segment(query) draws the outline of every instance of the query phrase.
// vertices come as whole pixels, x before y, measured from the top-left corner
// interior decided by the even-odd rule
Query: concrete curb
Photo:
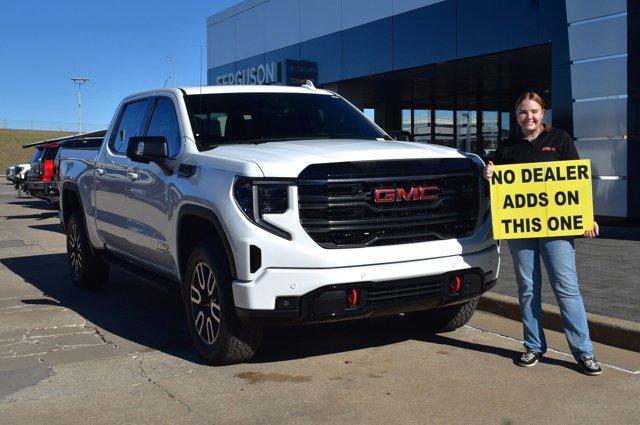
[[[587,317],[592,341],[640,353],[640,323],[588,313]],[[479,301],[478,309],[514,320],[521,320],[518,298],[489,292],[484,294]],[[544,328],[555,331],[563,332],[562,322],[558,306],[542,303]]]

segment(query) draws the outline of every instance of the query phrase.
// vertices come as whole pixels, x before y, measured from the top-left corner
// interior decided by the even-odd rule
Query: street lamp
[[[90,78],[82,77],[72,77],[71,79],[74,83],[78,85],[78,113],[79,131],[80,135],[83,131],[82,126],[82,121],[81,98],[81,86],[87,82],[90,81]]]

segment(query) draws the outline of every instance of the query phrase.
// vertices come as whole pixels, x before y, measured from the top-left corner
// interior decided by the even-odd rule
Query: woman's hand
[[[493,174],[493,170],[494,164],[491,162],[493,161],[488,161],[483,171],[483,176],[486,180],[490,181],[491,178]]]
[[[599,234],[599,228],[598,224],[594,221],[594,226],[592,230],[589,230],[585,232],[583,236],[589,238],[594,238],[598,236]]]

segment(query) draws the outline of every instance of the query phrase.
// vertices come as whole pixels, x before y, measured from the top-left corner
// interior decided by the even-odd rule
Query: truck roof
[[[149,90],[127,96],[127,98],[139,96],[145,94],[158,94],[164,92],[174,92],[178,90],[187,95],[208,94],[241,93],[291,93],[314,94],[333,95],[334,93],[326,90],[314,88],[306,85],[298,87],[271,85],[221,85],[217,86],[194,86],[174,88],[166,88],[153,90]]]
[[[181,89],[188,95],[201,94],[236,93],[311,93],[332,95],[333,93],[326,90],[317,89],[312,86],[306,86],[306,85],[297,87],[272,85],[218,85],[220,86],[185,87]]]

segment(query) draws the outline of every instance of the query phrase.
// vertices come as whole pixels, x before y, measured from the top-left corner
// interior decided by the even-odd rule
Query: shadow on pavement
[[[38,199],[34,198],[30,198],[30,200],[19,201],[15,201],[7,202],[7,204],[14,205],[18,205],[27,207],[35,209],[46,210],[54,209],[54,205]]]
[[[109,280],[103,288],[87,291],[77,289],[71,283],[65,254],[49,254],[24,257],[0,259],[0,263],[43,292],[47,299],[25,299],[22,303],[34,305],[51,305],[69,308],[105,331],[140,345],[200,364],[206,364],[198,356],[190,341],[180,298],[178,291],[163,290],[133,278],[113,267]],[[346,353],[355,350],[389,345],[409,340],[415,340],[496,355],[511,359],[518,355],[518,351],[463,341],[441,335],[424,334],[404,316],[394,316],[325,324],[270,328],[265,329],[262,345],[252,363],[263,363],[298,359],[336,353]],[[571,363],[553,359],[544,359],[548,363],[574,368]]]
[[[61,229],[60,224],[54,224],[33,225],[27,226],[30,228],[38,230],[50,231],[56,233],[61,233]]]
[[[514,361],[516,357],[521,355],[522,351],[508,349],[465,341],[450,338],[441,334],[439,335],[426,335],[422,340],[427,342],[470,350],[478,352],[486,353],[500,356]],[[544,363],[567,368],[573,370],[577,370],[575,362],[568,361],[547,357],[543,357],[540,363]]]
[[[4,218],[8,220],[21,219],[29,219],[44,220],[50,218],[59,216],[57,211],[52,211],[50,212],[46,212],[38,214],[22,215],[5,216],[1,217]]]
[[[181,303],[177,292],[164,291],[132,278],[120,270],[112,268],[109,279],[104,287],[94,290],[80,290],[73,286],[69,275],[66,254],[50,254],[0,259],[0,263],[32,285],[42,291],[47,298],[39,299],[24,299],[22,303],[34,305],[54,305],[71,309],[93,324],[107,332],[135,343],[193,362],[203,364],[191,344]]]

